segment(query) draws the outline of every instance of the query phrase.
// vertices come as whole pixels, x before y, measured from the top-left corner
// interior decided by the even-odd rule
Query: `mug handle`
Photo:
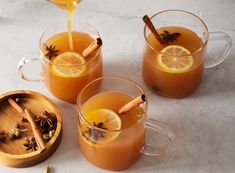
[[[225,41],[226,43],[222,50],[215,56],[213,57],[211,61],[205,63],[205,68],[211,68],[216,66],[223,62],[227,56],[228,56],[231,51],[232,46],[232,42],[231,38],[227,33],[220,31],[217,31],[213,32],[209,32],[209,40],[208,44],[211,44],[209,43],[214,42]]]
[[[158,156],[164,154],[168,148],[172,145],[175,137],[174,133],[168,127],[162,123],[154,119],[149,118],[148,117],[145,125],[146,129],[155,133],[158,134],[164,135],[166,137],[167,141],[165,145],[160,147],[153,146],[149,144],[145,144],[145,145],[141,152],[142,153],[146,155],[153,156]]]
[[[40,79],[36,79],[28,78],[26,74],[25,76],[24,69],[25,65],[26,65],[35,61],[40,61],[41,59],[40,60],[40,55],[35,53],[33,54],[27,55],[22,57],[22,58],[18,63],[17,69],[18,75],[19,75],[21,79],[26,80],[24,81],[39,82],[43,80]],[[27,56],[33,57],[35,58],[27,58]]]

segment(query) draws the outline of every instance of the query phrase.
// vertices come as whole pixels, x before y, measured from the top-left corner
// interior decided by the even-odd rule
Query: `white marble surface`
[[[87,22],[95,27],[100,33],[103,39],[104,74],[124,75],[136,81],[143,86],[149,97],[149,116],[163,122],[174,130],[176,135],[175,145],[169,153],[164,157],[159,158],[143,156],[137,163],[128,169],[120,172],[196,173],[235,173],[235,59],[235,48],[232,48],[232,52],[225,62],[215,68],[205,71],[203,81],[198,91],[190,97],[183,99],[168,99],[152,94],[144,84],[141,75],[142,52],[144,43],[143,36],[143,24],[140,18],[145,14],[152,14],[163,9],[178,8],[189,10],[201,14],[211,30],[221,30],[227,32],[232,38],[235,46],[235,1],[231,0],[153,0],[84,0],[76,12],[74,20],[78,19]],[[66,20],[66,14],[43,0],[0,0],[0,55],[1,59],[0,68],[0,93],[18,89],[28,89],[38,91],[52,98],[59,107],[63,115],[63,121],[64,132],[63,139],[59,148],[49,159],[38,165],[24,169],[17,169],[0,166],[0,173],[42,173],[46,165],[50,165],[54,168],[53,173],[85,172],[108,172],[93,166],[84,159],[79,150],[76,133],[76,113],[75,106],[59,101],[50,94],[42,83],[30,83],[20,80],[16,72],[17,61],[28,52],[37,51],[39,38],[44,29],[49,25],[58,20]]]

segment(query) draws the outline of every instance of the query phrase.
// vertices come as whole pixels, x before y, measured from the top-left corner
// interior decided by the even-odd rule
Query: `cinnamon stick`
[[[158,33],[155,28],[153,24],[148,16],[149,15],[145,15],[145,17],[144,15],[142,19],[146,25],[150,30],[154,36],[158,41],[159,43],[164,44],[164,41]]]
[[[40,131],[34,121],[33,118],[31,111],[27,109],[24,109],[25,114],[26,112],[27,118],[27,119],[31,125],[34,136],[36,140],[38,146],[41,151],[45,150],[46,147],[44,141],[42,137],[42,135]]]
[[[146,101],[146,96],[143,94],[139,96],[129,102],[120,108],[118,111],[119,114],[123,114],[127,112],[140,104]]]
[[[86,58],[88,56],[93,52],[98,49],[98,48],[102,46],[103,42],[102,42],[101,38],[97,38],[95,41],[90,44],[87,48],[83,50],[82,55],[82,56]]]
[[[21,115],[22,117],[27,118],[26,113],[25,115],[24,111],[13,99],[9,98],[8,101],[12,107],[16,109]]]
[[[32,113],[26,108],[27,109],[24,109],[17,104],[13,99],[9,98],[8,101],[12,107],[18,111],[22,117],[26,118],[29,122],[32,128],[33,134],[36,140],[37,145],[40,151],[40,152],[44,151],[46,147],[44,141],[42,137],[42,135],[35,122],[34,122]]]

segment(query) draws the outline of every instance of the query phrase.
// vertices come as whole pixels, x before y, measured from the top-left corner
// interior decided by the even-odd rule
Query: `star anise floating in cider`
[[[45,58],[46,56],[49,60],[53,57],[59,56],[58,55],[59,50],[56,50],[56,46],[54,45],[46,46],[48,45],[44,44],[45,46],[45,50],[48,52],[45,54]]]
[[[177,41],[177,39],[181,34],[182,33],[178,33],[178,32],[170,34],[169,31],[165,30],[163,30],[163,33],[159,34],[159,33],[154,26],[151,20],[148,16],[149,15],[144,15],[146,16],[142,16],[144,17],[142,18],[147,27],[148,27],[157,41],[161,44],[169,44],[167,43]]]
[[[105,137],[103,132],[94,128],[87,128],[87,130],[85,130],[82,134],[85,138],[86,136],[86,139],[91,141],[91,142],[95,143],[95,141],[100,140],[98,139],[103,138]],[[98,128],[106,130],[108,129],[104,127],[104,123],[102,122],[97,123],[93,122],[93,125]],[[88,139],[90,138],[93,140]]]
[[[165,43],[168,44],[166,43],[177,41],[177,39],[181,34],[182,33],[178,33],[178,32],[170,34],[169,31],[165,30],[163,32],[165,33],[161,34],[160,34]]]

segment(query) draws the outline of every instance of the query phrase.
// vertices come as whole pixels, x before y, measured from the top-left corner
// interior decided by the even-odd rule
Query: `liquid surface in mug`
[[[154,37],[152,33],[147,37],[147,41],[149,45],[146,46],[144,54],[143,67],[143,77],[147,85],[158,94],[169,97],[184,97],[189,95],[193,93],[198,87],[201,81],[203,70],[205,53],[204,50],[204,43],[200,37],[195,33],[187,28],[172,26],[167,26],[169,27],[164,27],[157,30],[162,36],[167,35],[166,30],[169,34],[179,33],[181,34],[171,41],[169,35],[167,39],[170,41],[164,44],[160,44]]]
[[[145,136],[145,130],[144,126],[145,114],[143,109],[139,106],[131,110],[124,114],[118,115],[118,109],[133,99],[129,96],[122,93],[116,92],[104,92],[96,95],[87,100],[85,104],[81,107],[81,113],[86,120],[90,123],[101,128],[108,130],[114,130],[111,132],[107,132],[95,131],[89,130],[89,128],[84,122],[84,120],[79,119],[79,135],[80,147],[81,151],[88,160],[95,165],[102,168],[110,170],[118,170],[123,169],[129,166],[134,163],[139,156],[141,150],[144,146]],[[122,130],[120,131],[114,131],[116,130]]]
[[[77,96],[80,91],[87,83],[96,78],[102,76],[102,63],[101,56],[98,50],[92,53],[92,54],[85,58],[81,55],[82,51],[95,40],[87,34],[80,32],[72,32],[73,44],[74,50],[70,52],[69,40],[67,32],[59,33],[48,39],[45,43],[41,48],[41,53],[51,61],[44,60],[42,64],[42,73],[43,79],[49,90],[58,98],[67,101],[72,102],[76,102]],[[48,49],[46,49],[50,47],[56,53],[50,57]]]

